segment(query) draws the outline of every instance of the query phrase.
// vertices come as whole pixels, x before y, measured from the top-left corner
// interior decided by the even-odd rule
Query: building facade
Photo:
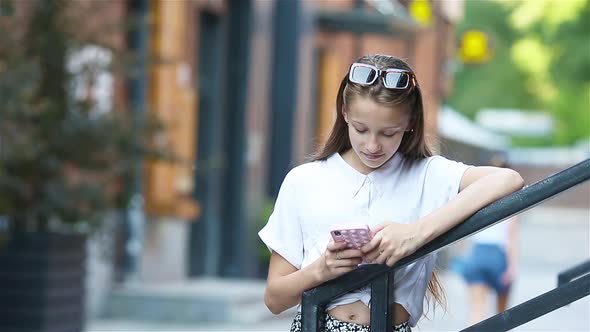
[[[182,164],[147,163],[144,176],[145,207],[147,212],[140,269],[143,280],[175,280],[201,276],[257,277],[263,269],[257,232],[263,225],[264,206],[276,197],[283,178],[290,168],[305,161],[328,135],[335,116],[335,103],[338,86],[350,63],[363,54],[384,53],[402,57],[415,69],[424,93],[428,137],[436,136],[437,112],[453,85],[449,69],[454,56],[453,26],[462,14],[462,2],[394,1],[232,1],[177,1],[149,0],[149,76],[147,82],[147,108],[167,123],[167,130],[162,142],[185,160]],[[426,19],[420,23],[412,13],[417,2],[427,10]]]

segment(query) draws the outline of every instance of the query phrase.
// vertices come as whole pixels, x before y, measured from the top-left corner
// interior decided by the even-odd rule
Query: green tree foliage
[[[512,56],[518,66],[527,73],[526,81],[528,90],[543,102],[544,109],[552,113],[557,123],[554,140],[555,144],[572,144],[578,140],[590,137],[590,0],[571,0],[567,1],[552,0],[526,1],[504,4],[513,11],[509,18],[510,23],[521,35],[512,48]]]
[[[590,135],[590,0],[561,1],[557,0],[528,1],[466,1],[465,18],[458,26],[457,31],[459,38],[466,30],[475,29],[485,31],[492,42],[493,56],[489,62],[481,65],[462,65],[457,72],[455,93],[448,103],[472,118],[478,110],[485,107],[546,111],[553,115],[556,121],[555,136],[548,138],[514,140],[515,144],[532,145],[571,144]]]
[[[40,229],[49,230],[54,221],[62,225],[91,221],[97,215],[125,204],[125,193],[123,180],[134,170],[138,159],[149,155],[161,157],[161,151],[150,148],[148,137],[158,127],[146,128],[156,124],[147,120],[145,126],[138,126],[128,112],[115,110],[105,114],[94,112],[92,101],[78,99],[71,93],[74,76],[67,70],[66,61],[68,53],[80,41],[74,42],[76,26],[68,24],[65,15],[68,2],[59,0],[41,0],[30,3],[30,20],[21,21],[19,15],[0,19],[0,151],[0,216],[8,217],[16,229]]]
[[[459,39],[464,32],[473,29],[485,32],[490,40],[490,47],[493,54],[488,63],[480,64],[460,64],[455,77],[455,92],[448,102],[458,110],[473,118],[478,110],[483,107],[506,108],[536,108],[540,106],[533,95],[529,93],[522,81],[523,73],[516,65],[511,58],[510,47],[518,38],[517,32],[510,26],[507,20],[511,10],[491,1],[465,1],[465,18],[457,27],[457,35]]]

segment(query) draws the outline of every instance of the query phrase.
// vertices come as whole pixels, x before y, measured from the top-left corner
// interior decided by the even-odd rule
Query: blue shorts
[[[507,259],[505,250],[500,246],[488,244],[475,244],[472,249],[471,255],[463,262],[462,273],[463,277],[468,284],[484,284],[491,288],[498,294],[505,294],[509,291],[510,285],[507,285],[502,282],[502,276],[507,268]]]

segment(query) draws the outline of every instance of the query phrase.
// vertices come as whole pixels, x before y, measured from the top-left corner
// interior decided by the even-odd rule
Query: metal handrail
[[[319,286],[304,292],[302,298],[302,328],[304,332],[313,332],[322,330],[325,323],[325,306],[332,300],[342,295],[371,283],[377,284],[380,279],[392,282],[394,271],[411,263],[433,252],[529,209],[562,192],[590,179],[590,158],[526,187],[485,207],[463,222],[436,238],[419,249],[414,253],[400,260],[391,268],[385,265],[366,265],[326,282]],[[389,299],[386,301],[379,301],[379,305],[371,305],[371,331],[377,331],[374,322],[383,322],[379,326],[389,323],[385,320],[390,318],[390,308],[388,304],[394,302]]]
[[[560,285],[556,288],[525,302],[480,322],[461,331],[462,332],[501,332],[510,330],[573,302],[586,296],[590,295],[590,275],[586,275],[573,281],[568,281]]]
[[[558,274],[558,286],[562,285],[569,282],[575,278],[590,273],[590,260],[587,261],[563,271]]]

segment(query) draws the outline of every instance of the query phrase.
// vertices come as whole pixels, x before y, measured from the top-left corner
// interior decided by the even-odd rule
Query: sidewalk
[[[509,304],[510,308],[524,302],[556,287],[558,273],[590,258],[590,211],[586,209],[566,209],[546,208],[539,206],[522,214],[519,223],[519,269]],[[457,331],[467,327],[468,313],[468,301],[466,289],[461,278],[451,272],[446,271],[441,274],[443,286],[446,290],[448,311],[444,314],[437,310],[432,320],[421,319],[418,331]],[[590,331],[590,296],[582,299],[514,329],[514,331]],[[493,304],[491,300],[487,308],[493,311]]]
[[[557,273],[590,258],[590,217],[588,209],[579,210],[547,208],[541,206],[524,213],[520,221],[519,246],[520,267],[509,305],[514,306],[556,287]],[[89,321],[86,332],[128,332],[151,331],[169,332],[182,331],[288,331],[294,313],[292,309],[278,316],[274,316],[268,312],[249,323],[181,324],[152,323],[145,321],[135,321],[96,319]],[[423,318],[413,331],[457,331],[466,327],[467,315],[467,299],[466,288],[459,277],[448,271],[440,271],[439,275],[446,293],[448,310],[445,314],[439,307],[427,314],[430,319]],[[513,331],[590,331],[590,298],[586,297],[567,306],[517,328]],[[260,290],[265,282],[260,281]],[[260,301],[263,295],[261,290]]]

